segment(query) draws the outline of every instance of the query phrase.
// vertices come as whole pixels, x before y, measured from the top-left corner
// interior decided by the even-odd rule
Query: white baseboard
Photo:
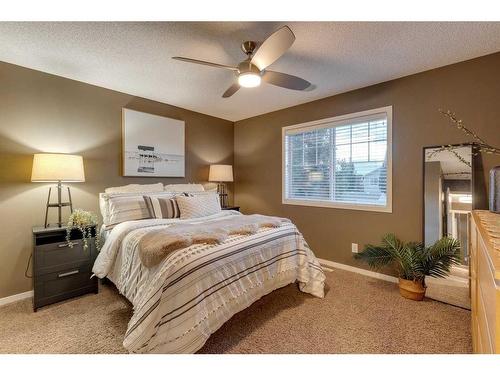
[[[33,296],[33,290],[32,290],[14,295],[13,295],[2,298],[0,298],[0,306],[6,305],[12,303],[25,299],[30,298]]]
[[[367,276],[387,281],[395,283],[398,283],[398,278],[380,273],[351,266],[340,263],[327,260],[318,258],[318,260],[321,264],[326,266],[344,270],[361,274]]]

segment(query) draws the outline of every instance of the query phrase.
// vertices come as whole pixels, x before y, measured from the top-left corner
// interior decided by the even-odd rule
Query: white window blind
[[[371,114],[344,116],[339,120],[331,119],[309,125],[288,127],[284,129],[284,204],[298,202],[305,205],[309,202],[326,203],[330,206],[361,208],[368,207],[386,209],[390,206],[389,197],[390,190],[388,174],[389,122],[387,110],[381,111],[373,110]]]

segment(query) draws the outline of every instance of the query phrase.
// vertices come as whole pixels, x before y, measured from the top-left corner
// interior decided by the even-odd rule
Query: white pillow
[[[115,187],[110,187],[105,189],[105,193],[141,193],[160,192],[164,191],[162,182],[158,183],[152,184],[131,184],[123,186]]]
[[[146,219],[151,218],[148,208],[142,195],[138,196],[115,196],[109,199],[109,223],[106,225],[115,225],[126,221]]]
[[[217,184],[212,182],[206,182],[208,183],[204,183],[203,186],[204,190],[208,192],[217,192],[218,190]]]
[[[99,196],[99,205],[102,217],[103,217],[103,224],[108,226],[110,221],[109,216],[109,200],[111,197],[120,196],[124,197],[125,196],[136,196],[139,194],[135,193],[100,193]]]
[[[184,193],[185,195],[194,196],[201,196],[214,195],[216,196],[219,203],[220,205],[220,197],[217,191],[218,190],[207,190],[203,191],[195,192],[190,192]]]
[[[114,193],[110,194],[106,193],[100,193],[99,198],[99,203],[103,220],[103,224],[107,226],[113,225],[130,220],[138,220],[152,217],[144,200],[144,194],[130,193]],[[169,197],[173,196],[173,193],[163,192],[155,192],[154,195],[159,195]]]
[[[180,193],[185,192],[200,192],[204,191],[204,189],[203,185],[199,184],[194,184],[188,183],[190,184],[174,184],[166,185],[164,186],[164,190],[170,192],[176,192]]]
[[[180,219],[188,219],[207,216],[215,214],[221,212],[221,207],[218,198],[217,194],[211,193],[213,194],[208,194],[188,196],[177,196],[176,199],[180,212]]]

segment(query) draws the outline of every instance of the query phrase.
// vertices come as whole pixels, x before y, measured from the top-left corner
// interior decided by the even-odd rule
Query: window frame
[[[392,213],[392,148],[393,144],[392,131],[392,106],[382,107],[323,119],[282,127],[282,137],[281,141],[282,151],[282,204],[315,207],[333,208],[388,213]],[[387,198],[385,206],[369,204],[361,204],[334,202],[322,200],[286,198],[286,150],[285,143],[287,131],[303,129],[305,131],[324,128],[336,127],[348,124],[354,119],[362,117],[381,115],[379,114],[385,114],[387,118]]]

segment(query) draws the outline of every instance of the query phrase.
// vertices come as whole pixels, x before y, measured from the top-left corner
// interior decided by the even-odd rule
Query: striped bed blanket
[[[298,281],[300,290],[321,298],[324,296],[324,274],[319,263],[296,227],[290,222],[283,222],[282,226],[261,228],[252,235],[231,235],[220,244],[196,244],[174,251],[154,267],[145,267],[140,260],[138,246],[142,237],[152,231],[178,223],[180,219],[149,219],[122,223],[113,228],[107,237],[92,270],[100,279],[107,276],[133,305],[134,312],[125,334],[123,345],[131,353],[194,353],[201,348],[209,337],[237,312],[241,311],[263,296],[277,289]],[[182,223],[197,225],[220,220],[227,220],[229,215],[242,215],[234,211],[223,211],[218,214],[203,218],[182,220]]]

